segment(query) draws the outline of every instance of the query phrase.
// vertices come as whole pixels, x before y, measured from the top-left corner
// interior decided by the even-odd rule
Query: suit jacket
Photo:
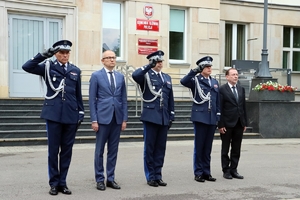
[[[81,89],[81,70],[73,64],[69,63],[65,74],[63,70],[59,63],[55,60],[54,62],[50,60],[50,78],[52,81],[54,87],[57,88],[62,79],[65,79],[64,93],[63,95],[61,91],[54,99],[45,99],[41,115],[41,118],[58,122],[66,124],[74,124],[78,123],[78,121],[83,119],[84,111]],[[25,63],[22,67],[24,71],[34,74],[42,76],[45,81],[47,88],[47,92],[46,96],[49,97],[56,93],[50,87],[48,78],[45,75],[45,63],[43,62],[46,58],[41,55],[42,54],[37,54],[36,56]]]
[[[200,74],[196,76],[197,73],[192,70],[186,75],[186,76],[181,79],[181,84],[191,89],[193,97],[195,98],[197,102],[201,102],[202,101],[199,96],[198,92],[199,91],[195,89],[195,78],[197,78],[200,86],[201,88],[204,92],[206,95],[209,91],[211,95],[211,108],[209,111],[209,105],[208,101],[207,101],[202,104],[197,104],[194,102],[192,106],[191,119],[191,121],[204,123],[205,124],[212,125],[216,125],[219,120],[220,109],[219,102],[219,85],[217,80],[211,77],[210,78],[211,82],[211,86],[209,83],[207,79]]]
[[[241,124],[243,127],[247,126],[246,102],[245,99],[245,90],[242,86],[238,84],[237,83],[236,88],[238,95],[238,102],[236,99],[229,85],[226,83],[220,87],[220,100],[221,114],[221,118],[218,124],[219,129],[220,128],[225,127],[234,127],[239,119],[240,119]]]
[[[115,113],[116,120],[117,124],[122,124],[122,122],[128,120],[127,99],[126,85],[125,84],[124,76],[120,73],[114,70],[113,72],[115,77],[115,89],[114,93],[112,92],[106,70],[103,68],[91,74],[89,89],[89,102],[91,122],[96,121],[100,124],[109,124],[111,121],[114,114]]]
[[[172,85],[171,77],[167,74],[160,72],[165,82],[162,82],[155,72],[152,70],[150,65],[146,65],[134,71],[132,75],[133,79],[140,85],[142,91],[144,91],[143,96],[144,100],[149,100],[154,98],[154,95],[150,91],[148,84],[146,83],[145,74],[148,73],[151,83],[152,88],[157,92],[158,90],[162,88],[162,99],[163,97],[162,108],[160,102],[160,97],[156,98],[153,102],[143,102],[143,109],[140,120],[143,121],[150,122],[161,125],[169,125],[169,121],[174,121],[174,99]]]

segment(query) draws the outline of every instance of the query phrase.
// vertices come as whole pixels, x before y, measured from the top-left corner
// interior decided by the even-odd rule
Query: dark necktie
[[[110,74],[110,83],[112,92],[114,93],[115,89],[115,86],[113,74],[112,73],[114,72],[109,72]]]
[[[159,81],[159,82],[163,83],[162,77],[161,77],[160,73],[157,73],[157,74]]]
[[[61,66],[65,75],[66,72],[66,68],[65,70],[66,66],[64,64]]]
[[[232,86],[233,93],[236,99],[237,100],[238,100],[238,96],[236,91],[236,87],[234,86]]]

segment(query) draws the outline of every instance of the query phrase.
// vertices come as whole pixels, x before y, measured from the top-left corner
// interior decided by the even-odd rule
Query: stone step
[[[40,118],[40,113],[39,115],[29,116],[8,116],[10,115],[4,116],[0,116],[0,124],[11,123],[45,123],[45,120]],[[175,117],[175,121],[190,121],[190,114],[185,115],[181,115],[181,113],[177,113]],[[140,122],[140,117],[138,114],[137,116],[131,115],[132,116],[128,116],[128,122]],[[85,114],[84,121],[85,122],[89,123],[90,121],[90,116]],[[0,129],[1,131],[1,127]]]
[[[21,123],[0,123],[0,129],[1,131],[16,130],[44,130],[46,129],[46,125],[44,121],[40,122],[33,122],[27,123],[29,122]],[[188,127],[193,127],[193,124],[189,121],[184,121],[180,120],[182,121],[175,121],[173,122],[172,127],[183,127],[181,128]],[[143,123],[139,121],[133,121],[129,120],[127,123],[127,128],[141,128],[143,127]],[[87,129],[91,127],[91,122],[82,122],[80,129]]]
[[[41,110],[30,110],[32,111],[26,110],[0,110],[0,120],[3,119],[3,120],[9,118],[13,116],[28,116],[33,117],[40,116],[41,112]],[[178,110],[176,111],[175,112],[175,117],[179,117],[189,115],[191,114],[191,110]],[[140,116],[141,111],[139,110],[129,110],[128,112],[128,116],[129,118],[132,116]],[[84,119],[88,121],[89,118],[90,120],[90,113],[86,111],[85,110],[85,115]],[[0,122],[2,122],[1,120]]]
[[[0,138],[0,147],[3,146],[16,146],[37,145],[47,145],[47,139],[46,137],[42,137],[36,138],[35,137],[31,138],[26,138],[20,137],[22,138]],[[175,140],[193,140],[194,138],[194,134],[190,133],[191,134],[183,133],[181,134],[168,134],[168,141]],[[123,142],[139,141],[143,141],[143,136],[141,135],[121,135],[120,137],[120,141]],[[95,136],[76,136],[75,142],[76,144],[81,143],[95,143]],[[244,139],[262,138],[260,134],[258,133],[244,133]],[[220,134],[216,133],[214,138],[215,140],[220,139]]]

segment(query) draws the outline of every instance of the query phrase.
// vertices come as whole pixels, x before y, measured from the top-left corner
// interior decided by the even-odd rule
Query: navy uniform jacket
[[[146,84],[145,74],[148,73],[151,81],[152,88],[157,92],[162,87],[163,99],[163,105],[164,106],[160,107],[160,97],[156,98],[153,102],[143,102],[143,109],[140,121],[150,122],[161,125],[169,125],[169,121],[174,121],[174,102],[172,85],[171,78],[169,75],[161,72],[165,83],[162,83],[156,73],[152,70],[150,65],[146,65],[134,71],[132,75],[133,79],[140,85],[142,91],[144,91],[143,96],[144,99],[147,100],[153,99],[154,95],[150,92],[147,82]]]
[[[191,70],[187,75],[180,80],[181,84],[191,89],[192,93],[197,102],[201,102],[202,101],[199,96],[197,89],[196,91],[196,95],[194,96],[195,92],[195,78],[197,78],[200,86],[201,88],[204,92],[206,95],[209,91],[211,94],[211,108],[209,111],[209,105],[208,101],[202,104],[197,104],[194,102],[192,106],[191,119],[191,121],[204,123],[205,124],[212,125],[216,125],[220,118],[219,92],[219,85],[217,80],[213,78],[209,77],[211,78],[211,87],[207,79],[205,79],[200,73],[197,77],[196,75],[197,73],[192,70]]]
[[[81,72],[79,68],[72,64],[68,63],[66,75],[63,70],[59,63],[55,60],[54,62],[50,60],[50,77],[52,81],[54,87],[57,88],[62,79],[65,79],[64,93],[62,97],[62,91],[53,99],[45,99],[41,115],[41,118],[65,124],[77,124],[79,120],[83,118],[79,112],[83,113],[84,109],[81,90]],[[47,95],[48,97],[52,96],[55,92],[51,88],[49,84],[48,78],[45,77],[45,63],[43,62],[46,58],[41,55],[42,54],[37,54],[35,57],[25,63],[22,67],[24,71],[34,74],[42,76],[45,81],[47,88]]]

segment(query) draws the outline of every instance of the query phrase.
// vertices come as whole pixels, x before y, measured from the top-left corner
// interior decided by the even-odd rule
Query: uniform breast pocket
[[[170,84],[166,84],[166,86],[168,89],[172,89],[172,85]]]
[[[78,79],[78,75],[70,74],[70,79],[74,81],[77,81]]]
[[[61,76],[63,75],[58,72],[53,70],[50,71],[50,76],[53,82],[58,81],[56,80],[61,80],[63,76]]]
[[[149,109],[154,109],[155,108],[155,104],[144,104],[143,107]]]
[[[160,83],[157,81],[152,81],[152,89],[157,91],[162,87],[161,83]]]
[[[215,87],[213,89],[217,94],[219,92],[219,88]]]

